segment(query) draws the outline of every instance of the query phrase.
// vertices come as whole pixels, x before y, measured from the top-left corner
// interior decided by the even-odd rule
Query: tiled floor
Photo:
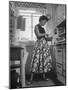
[[[38,86],[42,87],[41,86],[45,87],[50,86],[55,86],[55,83],[50,79],[47,81],[33,81],[32,84],[28,85],[25,86],[28,87],[40,87]]]
[[[28,84],[28,82],[26,80],[27,85],[26,83],[26,87],[42,87],[55,86],[62,86],[63,84],[58,80],[57,79],[55,74],[53,73],[49,73],[51,74],[46,74],[46,77],[50,80],[47,81],[42,78],[41,75],[39,75],[37,76],[36,74],[32,83],[33,84]],[[28,79],[28,81],[29,81],[29,80]]]

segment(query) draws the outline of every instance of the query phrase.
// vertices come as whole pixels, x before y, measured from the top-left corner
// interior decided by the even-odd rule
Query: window
[[[35,11],[30,10],[32,11],[29,12],[28,10],[22,11],[24,10],[20,10],[19,14],[19,18],[20,18],[18,22],[17,20],[17,24],[21,24],[19,25],[17,25],[17,29],[22,29],[20,30],[22,33],[20,37],[26,39],[27,40],[31,40],[35,41],[36,39],[36,37],[34,31],[35,25],[39,23],[39,17],[43,14]]]

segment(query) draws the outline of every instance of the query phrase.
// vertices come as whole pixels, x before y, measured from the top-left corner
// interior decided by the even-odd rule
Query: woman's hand
[[[50,36],[47,34],[45,34],[45,37],[48,38]]]
[[[49,37],[49,41],[52,41],[53,37]]]
[[[47,37],[49,36],[45,37],[47,41],[52,41],[53,37]]]

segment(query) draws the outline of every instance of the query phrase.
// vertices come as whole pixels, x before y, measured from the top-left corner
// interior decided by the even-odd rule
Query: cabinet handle
[[[59,52],[63,52],[61,50],[57,50]]]
[[[57,67],[61,68],[60,64],[59,66],[58,64]]]

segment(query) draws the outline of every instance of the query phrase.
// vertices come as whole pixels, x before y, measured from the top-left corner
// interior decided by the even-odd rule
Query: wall
[[[56,26],[57,25],[61,23],[66,17],[66,9],[65,11],[66,7],[65,5],[58,5],[56,10],[55,21]]]
[[[51,15],[51,20],[48,22],[47,27],[48,34],[49,32],[51,37],[52,35],[54,37],[53,40],[53,44],[55,42],[56,44],[57,40],[56,42],[56,37],[58,37],[58,33],[56,36],[54,33],[54,31],[57,25],[59,25],[65,18],[65,11],[66,13],[65,9],[66,7],[67,6],[63,5],[58,4],[60,5],[56,4],[50,4],[52,5],[47,5],[47,10],[50,15]]]
[[[17,28],[17,17],[19,13],[18,14],[18,10],[25,8],[27,9],[27,7],[30,8],[35,9],[39,12],[46,14],[45,15],[49,14],[51,16],[51,20],[49,21],[48,22],[46,26],[44,27],[47,33],[51,35],[49,36],[53,36],[55,38],[54,34],[54,30],[58,24],[62,21],[63,21],[63,20],[65,17],[65,5],[51,4],[43,4],[39,3],[41,4],[36,3],[38,4],[34,3],[35,4],[31,3],[21,3],[19,2],[20,3],[16,2],[13,3],[12,1],[12,7],[15,13],[16,18],[15,21],[15,31],[14,29],[15,37],[14,35],[15,41],[18,41],[16,40],[20,38],[17,38],[17,36],[18,34],[18,37],[23,38],[23,32],[19,30],[17,32],[16,26]],[[30,6],[29,7],[29,5],[30,5]],[[39,5],[40,5],[40,6],[39,7]],[[45,11],[45,12],[44,13],[44,11]],[[29,32],[29,31],[28,30],[28,32]],[[26,36],[27,36],[27,35],[26,34]],[[23,39],[22,38],[22,40],[23,40]],[[54,39],[54,41],[55,41],[55,40]]]

